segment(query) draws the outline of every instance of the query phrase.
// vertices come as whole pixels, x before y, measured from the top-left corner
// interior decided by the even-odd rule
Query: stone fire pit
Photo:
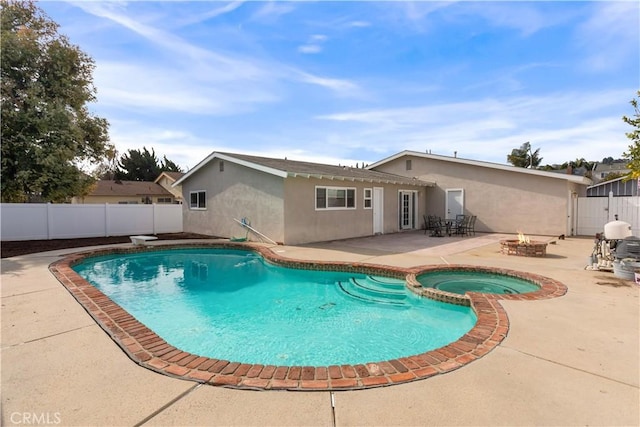
[[[506,239],[500,241],[502,254],[509,255],[531,257],[546,257],[546,251],[547,243],[537,241],[523,242],[517,239]]]

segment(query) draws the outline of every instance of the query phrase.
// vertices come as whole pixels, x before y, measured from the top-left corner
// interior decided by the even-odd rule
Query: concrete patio
[[[527,258],[501,255],[498,248],[501,235],[479,234],[474,237],[427,237],[420,231],[296,247],[282,246],[272,247],[279,255],[298,259],[354,261],[405,267],[429,264],[465,264],[501,267],[540,274],[561,281],[569,288],[566,296],[538,301],[501,301],[511,322],[508,336],[493,352],[457,370],[420,381],[368,390],[333,392],[248,391],[214,387],[164,376],[138,366],[111,340],[48,270],[48,265],[74,249],[2,259],[2,425],[253,425],[318,425],[322,426],[381,425],[609,425],[640,426],[640,286],[615,278],[612,273],[584,270],[593,242],[591,238],[570,238],[548,245],[546,258]]]

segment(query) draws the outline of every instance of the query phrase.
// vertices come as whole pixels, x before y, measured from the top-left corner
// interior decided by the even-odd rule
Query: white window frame
[[[316,211],[335,210],[353,210],[357,209],[357,192],[355,187],[347,187],[325,186],[315,186],[314,193],[314,205]],[[344,190],[345,192],[345,198],[344,196],[345,203],[345,207],[339,206],[329,207],[329,191],[326,190],[337,190],[335,191]],[[317,198],[318,193],[318,189],[325,189],[325,207],[318,207]],[[348,194],[349,191],[353,191],[353,206],[351,207],[347,205],[349,199]]]
[[[373,207],[373,189],[371,188],[364,188],[363,191],[363,209],[372,209]],[[367,207],[367,203],[368,201],[368,205]]]
[[[207,209],[206,204],[206,190],[197,190],[195,191],[190,191],[189,196],[189,209],[192,210],[205,210]],[[198,198],[196,207],[193,205],[192,200],[192,195],[194,194],[198,194]],[[200,199],[200,195],[202,192],[202,200],[201,200]],[[201,201],[202,201],[203,206],[199,206],[201,205]]]

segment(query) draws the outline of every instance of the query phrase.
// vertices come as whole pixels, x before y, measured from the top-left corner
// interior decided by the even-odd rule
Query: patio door
[[[446,189],[446,219],[455,219],[457,215],[464,213],[464,189]]]
[[[414,191],[399,191],[399,228],[402,230],[411,229],[415,229],[416,211],[417,203],[416,201],[417,197],[417,193]]]

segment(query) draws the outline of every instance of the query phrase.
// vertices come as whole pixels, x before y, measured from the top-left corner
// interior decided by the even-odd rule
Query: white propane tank
[[[604,229],[604,235],[607,240],[621,240],[627,237],[632,236],[631,225],[626,222],[617,220],[605,224]]]

